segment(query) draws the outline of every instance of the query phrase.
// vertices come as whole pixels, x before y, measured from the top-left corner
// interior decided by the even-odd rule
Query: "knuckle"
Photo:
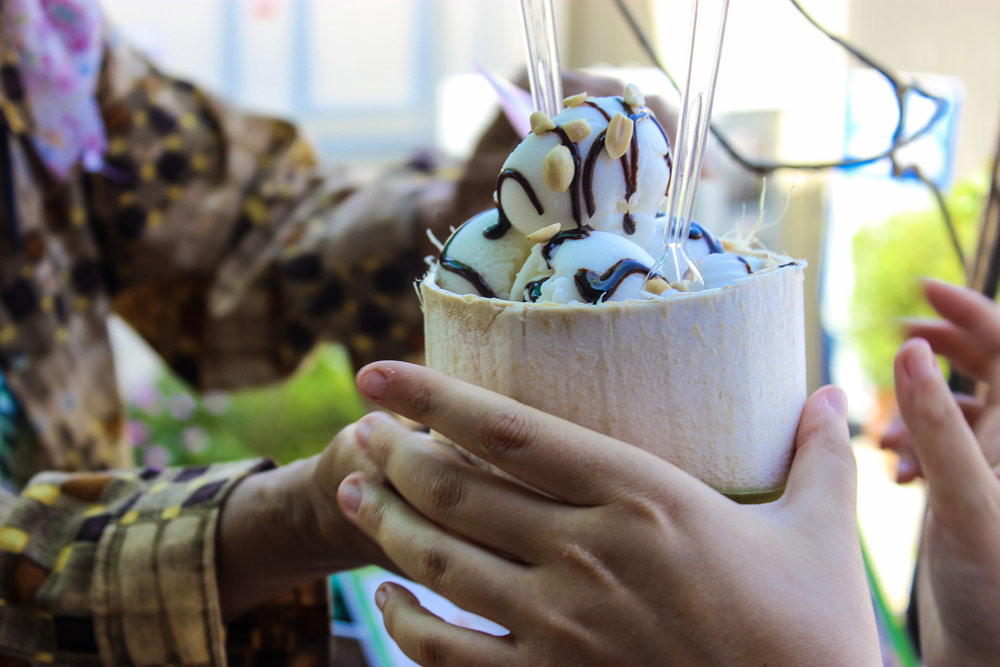
[[[577,535],[576,537],[567,536],[562,540],[557,557],[561,567],[572,573],[575,580],[586,583],[587,591],[615,591],[618,579],[616,566],[621,566],[620,544],[601,535],[594,535],[589,537]],[[575,601],[582,602],[589,596],[582,596]]]
[[[439,551],[435,549],[428,549],[421,553],[421,558],[419,562],[420,571],[424,579],[431,587],[435,587],[443,580],[448,568],[447,558]]]
[[[409,561],[412,565],[412,574],[419,582],[432,589],[438,588],[444,580],[449,568],[448,558],[443,551],[434,546],[414,540],[410,542],[406,550],[409,555]]]
[[[338,476],[345,476],[348,472],[360,470],[373,470],[368,458],[357,445],[353,430],[345,429],[336,438],[332,447],[328,447],[326,451],[332,454],[331,462],[334,474]],[[351,435],[343,435],[347,432]]]
[[[418,638],[417,651],[419,664],[429,667],[445,667],[448,663],[444,649],[438,637],[427,634],[423,634]]]
[[[565,545],[563,551],[563,559],[568,567],[579,572],[583,572],[586,579],[592,581],[605,579],[609,572],[607,565],[595,549],[588,545],[576,541]]]
[[[634,521],[642,525],[644,533],[650,529],[662,532],[674,522],[683,522],[690,512],[689,502],[677,494],[662,491],[654,497],[646,496],[630,495],[622,499],[619,503],[620,510],[627,520]]]
[[[800,445],[795,455],[798,456],[807,451],[822,451],[826,467],[837,466],[843,474],[852,477],[856,476],[856,460],[851,446],[847,436],[841,437],[825,433],[814,433]]]
[[[388,502],[383,498],[377,498],[372,500],[363,500],[361,507],[358,513],[359,518],[374,534],[379,534],[386,514],[388,510]]]
[[[593,509],[600,512],[597,522],[600,525],[620,525],[631,534],[647,535],[661,543],[668,539],[673,539],[686,531],[694,524],[703,519],[699,498],[674,488],[668,484],[662,484],[652,488],[647,486],[640,489],[634,489],[624,486],[616,491],[613,501],[604,507]],[[612,543],[609,548],[613,551],[621,551]]]
[[[419,421],[426,418],[434,412],[436,402],[434,391],[428,382],[421,380],[413,382],[412,386],[408,387],[405,397],[405,402],[411,413],[409,416]]]
[[[465,486],[460,472],[451,467],[441,469],[435,469],[430,475],[427,485],[426,496],[430,511],[437,515],[443,515],[453,512],[462,502],[465,495]]]
[[[405,457],[406,449],[403,445],[404,435],[394,422],[387,421],[374,430],[371,436],[369,448],[369,455],[376,466],[391,477],[399,468],[405,466],[402,462]]]
[[[578,601],[571,606],[552,611],[545,618],[546,639],[536,642],[532,642],[533,646],[526,647],[532,657],[525,663],[547,667],[556,665],[575,664],[575,661],[567,660],[567,653],[576,657],[589,656],[585,664],[617,664],[613,661],[605,663],[598,658],[604,652],[594,643],[594,620],[600,613],[599,603]],[[553,646],[563,647],[566,653],[553,655]]]
[[[480,433],[483,447],[486,451],[502,457],[527,448],[536,437],[538,428],[536,422],[522,412],[507,408],[502,408],[489,415],[483,422]]]

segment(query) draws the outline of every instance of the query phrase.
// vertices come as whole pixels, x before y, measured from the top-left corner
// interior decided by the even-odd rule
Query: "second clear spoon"
[[[689,233],[693,206],[700,178],[701,168],[710,127],[710,121],[728,10],[729,0],[693,0],[689,65],[687,78],[683,94],[676,138],[676,156],[674,167],[673,189],[667,200],[667,222],[664,235],[664,253],[654,267],[654,272],[659,272],[672,284],[684,283],[691,290],[704,289],[705,281],[700,271],[685,249],[685,242]],[[706,47],[706,40],[714,37],[710,49]],[[711,6],[709,11],[700,11],[706,4]]]

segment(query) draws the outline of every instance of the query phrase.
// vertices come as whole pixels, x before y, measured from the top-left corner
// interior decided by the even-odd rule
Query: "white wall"
[[[849,0],[847,33],[850,37],[873,56],[900,70],[946,74],[959,77],[965,85],[966,93],[957,153],[956,176],[960,178],[987,166],[994,153],[1000,124],[1000,2],[992,0]]]

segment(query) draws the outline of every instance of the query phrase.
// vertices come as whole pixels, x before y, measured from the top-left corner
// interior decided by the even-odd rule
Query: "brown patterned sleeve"
[[[443,214],[454,185],[429,159],[418,159],[366,181],[347,171],[321,168],[295,128],[287,123],[237,112],[188,83],[166,76],[125,45],[113,44],[108,49],[99,96],[111,140],[104,172],[89,179],[89,208],[107,260],[105,271],[115,295],[115,307],[183,377],[199,387],[223,387],[267,381],[292,370],[319,339],[345,343],[358,363],[413,354],[422,348],[421,312],[412,285],[425,268],[424,257],[432,249],[426,239],[427,225],[445,226]]]
[[[0,484],[0,523],[4,522],[6,517],[17,502],[16,496],[6,489],[4,485]]]
[[[206,467],[93,474],[44,473],[35,477],[0,521],[0,655],[30,663],[72,664],[225,665],[227,657],[214,574],[215,531],[220,508],[230,489],[248,474],[270,466],[266,461],[247,461]]]

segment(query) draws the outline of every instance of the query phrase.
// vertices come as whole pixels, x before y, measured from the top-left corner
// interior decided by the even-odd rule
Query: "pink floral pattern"
[[[98,169],[106,146],[106,133],[95,97],[103,51],[102,36],[103,16],[96,0],[3,0],[0,16],[4,40],[16,59],[27,97],[31,140],[39,156],[54,176],[62,180],[69,177],[79,162],[89,169]]]

